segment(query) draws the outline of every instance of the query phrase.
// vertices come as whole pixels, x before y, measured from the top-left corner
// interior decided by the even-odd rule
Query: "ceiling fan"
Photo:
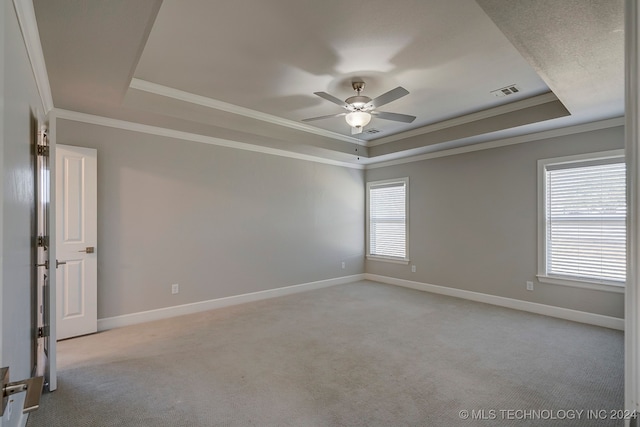
[[[376,108],[396,100],[408,94],[407,90],[400,86],[385,93],[373,99],[360,94],[366,85],[363,81],[353,81],[352,86],[358,95],[347,98],[345,102],[325,92],[314,92],[315,95],[319,96],[344,108],[347,112],[304,119],[301,121],[306,122],[336,117],[344,116],[348,124],[351,126],[352,134],[357,134],[362,133],[363,127],[369,123],[372,115],[382,119],[397,121],[406,123],[410,123],[414,121],[416,117],[409,115],[378,111],[375,110]]]

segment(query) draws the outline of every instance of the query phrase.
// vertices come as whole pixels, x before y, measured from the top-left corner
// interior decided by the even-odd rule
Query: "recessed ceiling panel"
[[[378,132],[365,132],[359,137],[367,141],[548,92],[548,87],[476,3],[468,0],[397,1],[369,0],[286,0],[258,1],[164,0],[135,73],[136,78],[298,122],[305,118],[342,112],[340,107],[312,94],[322,90],[343,99],[355,94],[350,85],[355,77],[367,83],[363,94],[372,98],[398,86],[406,88],[410,94],[381,108],[381,110],[417,116],[417,120],[410,124],[374,118],[368,127]],[[350,130],[343,117],[309,122],[308,124],[349,136]],[[521,90],[508,97],[495,97],[490,91],[515,84]]]

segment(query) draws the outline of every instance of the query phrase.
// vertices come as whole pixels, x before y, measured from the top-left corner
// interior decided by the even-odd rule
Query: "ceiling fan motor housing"
[[[365,105],[371,101],[371,98],[370,98],[366,96],[356,95],[358,96],[353,96],[346,99],[345,102],[350,105],[356,110],[362,110]]]

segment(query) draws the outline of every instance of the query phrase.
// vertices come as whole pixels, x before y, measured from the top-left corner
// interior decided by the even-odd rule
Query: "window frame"
[[[538,262],[537,275],[538,281],[543,283],[567,286],[619,293],[625,293],[625,283],[602,281],[595,279],[591,280],[583,278],[571,278],[563,276],[556,276],[547,272],[547,223],[546,219],[547,201],[547,166],[572,165],[579,163],[587,163],[593,161],[619,159],[621,163],[625,163],[625,153],[623,149],[598,152],[538,160],[537,176],[538,182],[538,230],[537,234],[538,240]],[[628,240],[628,227],[626,239]]]
[[[372,181],[366,183],[366,240],[366,258],[369,260],[401,264],[407,265],[410,261],[409,256],[409,176],[400,178]],[[387,256],[374,254],[371,254],[370,229],[370,196],[372,187],[383,186],[395,183],[403,183],[405,188],[405,254],[404,258]]]

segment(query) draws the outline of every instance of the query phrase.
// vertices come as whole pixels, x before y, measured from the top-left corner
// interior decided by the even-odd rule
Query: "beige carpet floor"
[[[610,410],[623,409],[623,332],[616,331],[388,285],[365,281],[118,329],[59,343],[59,390],[43,396],[41,409],[30,415],[27,427],[136,426],[418,426],[619,426],[621,421],[606,419]],[[469,411],[469,419],[460,418],[460,411]]]

